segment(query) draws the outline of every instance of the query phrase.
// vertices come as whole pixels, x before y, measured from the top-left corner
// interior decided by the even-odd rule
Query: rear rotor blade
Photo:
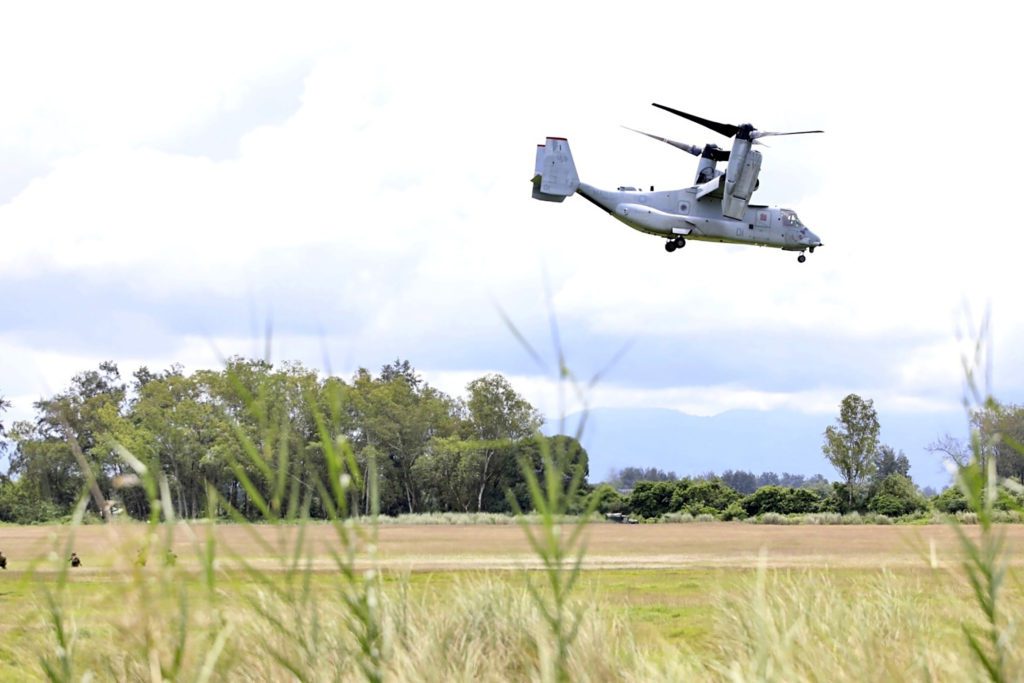
[[[751,140],[763,137],[774,136],[781,136],[805,134],[824,133],[824,131],[820,130],[797,131],[793,132],[780,132],[758,131],[751,131]]]
[[[621,126],[624,128],[631,131],[665,143],[696,156],[700,156],[702,152],[702,148],[673,140],[628,127],[629,126]]]
[[[652,103],[653,106],[690,120],[727,137],[734,137],[740,129],[738,126],[716,122],[677,110],[667,106],[656,103]]]

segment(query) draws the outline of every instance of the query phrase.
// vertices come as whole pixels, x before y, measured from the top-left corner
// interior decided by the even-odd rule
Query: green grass
[[[750,569],[584,570],[572,602],[581,608],[582,622],[568,665],[573,680],[673,680],[682,673],[700,680],[722,680],[738,672],[742,681],[759,679],[768,663],[785,676],[773,680],[887,680],[881,673],[919,678],[931,671],[938,680],[953,680],[974,670],[959,624],[974,613],[973,597],[960,572],[922,569],[890,572],[866,569],[758,571]],[[98,679],[149,678],[151,649],[169,666],[181,594],[187,597],[189,635],[179,680],[195,680],[201,671],[204,649],[229,623],[232,633],[214,672],[219,680],[280,680],[288,673],[265,652],[271,643],[286,654],[302,646],[288,635],[273,631],[249,603],[262,598],[286,621],[293,615],[265,584],[241,572],[217,575],[216,598],[211,601],[202,575],[174,569],[174,590],[167,590],[158,570],[139,575],[71,575],[63,586],[66,623],[74,644],[74,680],[91,671]],[[381,582],[382,619],[388,645],[383,657],[385,680],[499,680],[537,675],[544,626],[519,572],[438,571],[407,574],[385,572]],[[37,658],[53,651],[54,643],[44,595],[58,589],[58,576],[42,575],[4,584],[0,599],[5,624],[0,646],[0,681],[45,680]],[[314,680],[362,680],[363,674],[344,660],[356,647],[348,632],[347,611],[337,594],[336,577],[318,572],[308,579],[316,600],[324,644]],[[879,676],[864,679],[869,671],[835,652],[836,644],[870,653]],[[1020,614],[1020,592],[1011,589],[1000,603],[1012,614]],[[272,573],[273,587],[285,592],[288,576]],[[1008,585],[1019,586],[1020,570],[1012,570]]]

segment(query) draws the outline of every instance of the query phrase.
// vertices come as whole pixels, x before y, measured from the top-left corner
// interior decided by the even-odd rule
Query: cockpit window
[[[783,225],[787,227],[794,226],[802,226],[802,225],[796,213],[790,210],[782,210],[782,219]]]

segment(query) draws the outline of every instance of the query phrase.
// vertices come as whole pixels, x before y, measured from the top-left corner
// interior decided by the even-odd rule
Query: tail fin
[[[567,139],[548,137],[545,144],[537,146],[535,174],[532,180],[533,186],[533,198],[545,201],[561,202],[566,197],[575,193],[580,184]]]

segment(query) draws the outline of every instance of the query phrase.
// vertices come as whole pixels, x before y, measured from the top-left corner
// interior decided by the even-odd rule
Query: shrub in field
[[[688,512],[672,512],[662,515],[658,520],[659,522],[670,523],[690,523],[695,521],[695,517]]]
[[[670,501],[670,507],[673,511],[684,510],[694,514],[716,514],[724,510],[731,504],[739,500],[741,495],[719,479],[694,481],[684,480],[677,482]]]
[[[943,513],[954,514],[968,510],[968,502],[959,486],[954,485],[947,488],[933,498],[932,503],[936,509]]]
[[[892,517],[898,517],[916,512],[927,508],[927,502],[908,477],[898,474],[891,474],[881,481],[868,503],[868,509],[873,512]]]
[[[799,519],[786,516],[782,514],[772,512],[768,512],[750,519],[754,523],[770,525],[786,525],[799,524]]]
[[[726,521],[741,520],[745,519],[749,516],[739,501],[730,504],[721,514],[721,520]]]
[[[821,512],[804,515],[803,520],[804,524],[817,525],[837,525],[842,523],[842,515],[835,512]]]
[[[781,514],[799,514],[816,512],[820,509],[821,498],[815,493],[807,489],[796,489],[788,487],[774,486],[764,486],[742,499],[741,504],[748,515],[754,516],[769,512]]]
[[[656,518],[672,510],[672,502],[676,489],[676,482],[651,482],[643,481],[636,484],[629,497],[628,506],[630,512],[645,518]]]
[[[589,495],[596,500],[596,510],[602,514],[623,512],[627,506],[627,499],[623,496],[613,487],[609,484],[599,484]]]

